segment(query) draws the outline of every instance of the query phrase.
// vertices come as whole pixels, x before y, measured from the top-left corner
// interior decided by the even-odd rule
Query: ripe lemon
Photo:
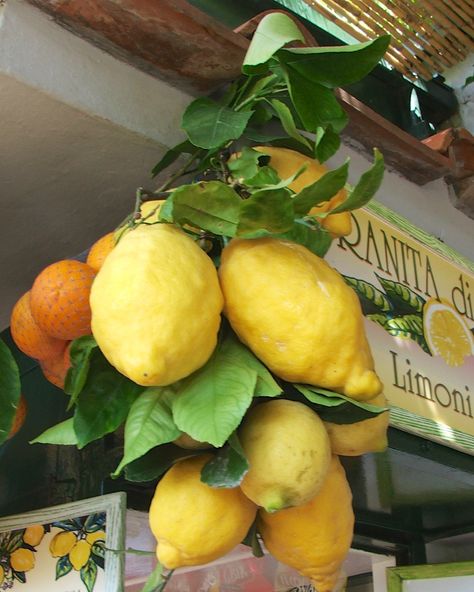
[[[215,268],[210,258],[183,232],[170,224],[144,225],[127,232],[109,255],[98,273],[91,292],[92,330],[98,345],[110,363],[136,383],[146,386],[165,386],[187,376],[205,364],[215,348],[223,300]]]
[[[76,543],[72,549],[69,554],[69,559],[73,567],[77,571],[79,571],[88,563],[91,552],[91,545],[85,539],[81,539]]]
[[[362,421],[349,424],[337,424],[329,422],[323,422],[328,432],[331,445],[331,449],[334,454],[345,456],[358,456],[370,452],[380,452],[386,449],[388,444],[387,435],[387,431],[389,423],[389,412],[387,411],[373,417]],[[365,402],[376,406],[383,407],[387,407],[387,400],[383,394],[379,394],[374,398]]]
[[[219,275],[225,299],[225,313],[238,336],[276,375],[288,381],[305,383],[333,390],[359,400],[371,399],[382,391],[382,385],[374,370],[373,361],[365,333],[363,317],[359,301],[354,291],[345,282],[340,274],[303,246],[287,241],[270,238],[247,240],[233,239],[222,253]]]
[[[68,531],[62,531],[54,536],[50,543],[49,549],[52,557],[61,557],[69,554],[72,549],[76,543],[77,539],[75,533]]]
[[[92,546],[95,542],[100,541],[105,541],[106,539],[106,535],[105,531],[101,530],[93,532],[87,534],[86,537],[86,541]]]
[[[45,532],[43,525],[33,525],[26,528],[23,537],[23,541],[28,544],[32,546],[38,546],[41,542],[44,536]]]
[[[322,422],[316,413],[302,403],[281,399],[256,405],[246,416],[239,431],[239,437],[250,466],[241,484],[242,490],[248,498],[269,511],[274,511],[308,502],[318,492],[326,476],[331,456],[328,436]]]
[[[307,169],[295,179],[288,187],[298,194],[303,189],[321,178],[329,169],[318,161],[293,150],[285,148],[265,146],[257,146],[253,148],[270,156],[270,166],[274,168],[282,179],[289,178],[305,164]],[[320,219],[321,225],[325,228],[335,237],[344,236],[350,234],[352,226],[350,212],[343,212],[336,214],[332,214]],[[343,188],[327,201],[312,208],[309,214],[314,215],[325,213],[333,209],[347,198],[347,191]]]
[[[2,565],[0,565],[0,587],[3,584],[5,576],[5,571]]]
[[[442,300],[430,299],[425,304],[423,310],[423,319],[424,335],[430,351],[433,355],[441,356],[446,363],[450,366],[462,366],[464,363],[464,358],[468,356],[474,355],[474,337],[462,317],[449,302]]]
[[[266,547],[277,560],[299,571],[302,575],[311,579],[318,592],[332,592],[339,575],[340,567],[350,548],[353,534],[354,516],[352,508],[352,494],[343,469],[337,456],[333,456],[326,479],[320,491],[309,503],[293,508],[285,509],[275,513],[269,513],[260,509],[258,519],[258,529],[263,538]]]
[[[200,473],[203,466],[213,455],[204,454],[179,461],[168,471],[158,484],[150,507],[149,520],[151,529],[158,542],[157,553],[158,560],[168,569],[173,569],[187,565],[202,565],[223,556],[241,542],[247,533],[255,517],[257,508],[252,502],[245,497],[240,488],[224,489],[212,488],[200,481]]]
[[[13,570],[20,572],[25,572],[31,570],[35,565],[35,556],[33,552],[29,549],[23,548],[19,548],[11,553],[10,558],[10,564]]]

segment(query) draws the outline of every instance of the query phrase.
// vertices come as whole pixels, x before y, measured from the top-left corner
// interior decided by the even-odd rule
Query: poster
[[[326,258],[343,276],[359,297],[365,319],[365,325],[377,372],[384,384],[384,392],[393,409],[391,424],[474,454],[474,266],[441,243],[379,205],[354,211],[351,235],[334,241]]]

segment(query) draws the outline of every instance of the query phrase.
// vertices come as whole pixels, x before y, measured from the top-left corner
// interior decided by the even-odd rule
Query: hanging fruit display
[[[348,162],[332,170],[322,164],[338,151],[347,116],[335,97],[334,88],[361,80],[380,61],[389,43],[388,36],[360,45],[337,47],[302,47],[303,35],[295,22],[281,12],[265,15],[256,30],[242,67],[242,76],[215,98],[197,98],[186,109],[181,123],[187,139],[167,152],[154,169],[154,176],[173,167],[158,190],[137,190],[135,209],[120,227],[92,246],[86,263],[62,260],[44,269],[12,311],[12,337],[20,350],[38,360],[46,378],[69,395],[69,418],[38,436],[34,442],[84,446],[124,426],[123,456],[113,475],[133,481],[158,482],[150,511],[150,526],[157,540],[158,568],[149,580],[159,586],[161,570],[204,564],[222,556],[243,540],[258,553],[260,540],[276,558],[311,579],[318,592],[331,592],[351,543],[354,519],[350,489],[338,455],[357,455],[385,449],[388,412],[365,332],[360,303],[353,288],[323,259],[333,239],[351,232],[350,211],[364,206],[380,187],[384,167],[382,155],[375,149],[374,163],[353,187],[348,185]],[[1,436],[10,434],[19,397],[19,377],[8,351],[0,344],[2,402],[9,401],[0,426]]]

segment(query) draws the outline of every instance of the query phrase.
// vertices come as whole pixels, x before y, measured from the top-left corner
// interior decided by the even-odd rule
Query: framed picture
[[[115,493],[7,517],[0,518],[0,591],[9,590],[16,592],[122,592],[124,588],[124,553],[119,551],[124,550],[126,499],[125,493]]]
[[[387,592],[446,592],[447,589],[453,592],[472,592],[474,589],[474,561],[461,562],[394,567],[386,569],[387,579]]]

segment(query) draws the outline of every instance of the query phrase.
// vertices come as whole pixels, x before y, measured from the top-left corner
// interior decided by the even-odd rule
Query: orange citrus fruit
[[[88,563],[91,552],[91,545],[84,539],[77,542],[72,549],[69,554],[69,559],[73,567],[77,571],[79,571]]]
[[[32,287],[30,303],[33,316],[39,326],[48,334],[59,339],[72,340],[91,333],[91,311],[89,303],[89,295],[96,272],[87,264],[73,260],[61,260],[46,267],[36,278]]]
[[[77,537],[73,532],[69,531],[61,531],[54,536],[50,543],[49,547],[50,553],[52,557],[62,557],[69,554],[74,547],[77,541]]]
[[[114,232],[110,232],[99,239],[93,244],[89,251],[86,262],[91,268],[93,268],[97,273],[102,266],[106,258],[115,246],[116,240]]]
[[[62,354],[66,346],[66,342],[48,335],[36,322],[33,317],[30,305],[30,291],[28,291],[18,300],[13,309],[10,322],[10,329],[13,340],[20,351],[33,358],[41,360],[55,357]]]
[[[445,300],[437,300],[433,298],[427,301],[423,310],[423,319],[424,335],[431,353],[435,356],[441,356],[448,365],[453,367],[462,366],[466,357],[474,355],[474,337],[463,318],[457,311],[451,303]]]
[[[29,549],[23,548],[19,548],[11,553],[10,558],[10,562],[12,569],[19,572],[23,572],[31,570],[35,564],[35,557],[33,552]]]
[[[22,394],[20,397],[16,411],[12,426],[7,439],[11,438],[20,430],[24,423],[26,418],[27,408],[26,400]]]
[[[28,544],[32,546],[38,546],[41,542],[45,534],[45,529],[43,525],[33,525],[26,528],[23,537],[23,541]]]
[[[40,367],[45,378],[60,389],[64,389],[65,380],[68,371],[71,366],[70,349],[70,342],[69,344],[61,355],[57,357],[42,361],[40,361]]]

